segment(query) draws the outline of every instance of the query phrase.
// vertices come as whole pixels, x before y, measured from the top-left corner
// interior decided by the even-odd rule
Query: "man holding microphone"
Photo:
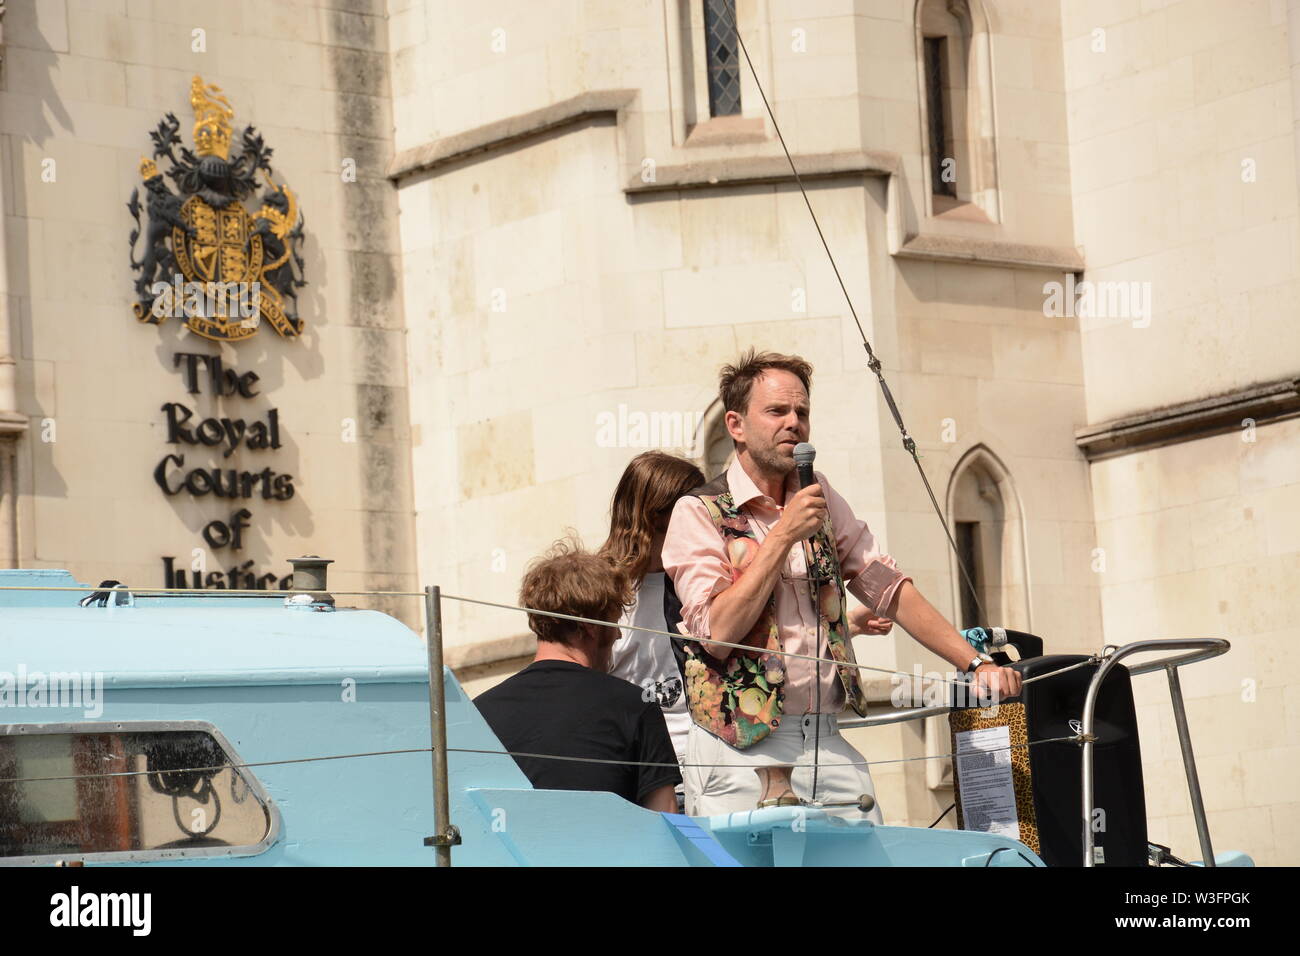
[[[1020,675],[980,657],[879,548],[873,534],[819,472],[814,483],[800,490],[794,457],[795,446],[809,439],[811,366],[798,356],[751,352],[721,371],[720,394],[737,455],[726,473],[676,501],[662,552],[663,566],[674,587],[668,601],[679,601],[682,627],[694,639],[683,646],[687,699],[692,718],[685,763],[687,813],[705,815],[753,810],[763,792],[755,767],[795,766],[787,802],[852,803],[875,792],[864,757],[840,736],[835,718],[847,704],[864,714],[865,696],[849,638],[852,631],[885,632],[896,619],[913,638],[963,672],[974,671],[982,688],[996,697],[1019,694]],[[866,606],[850,622],[845,599],[846,588]],[[786,654],[833,659],[837,664],[820,663]],[[748,645],[753,651],[720,646],[711,641]],[[883,819],[877,805],[866,816],[879,824]]]

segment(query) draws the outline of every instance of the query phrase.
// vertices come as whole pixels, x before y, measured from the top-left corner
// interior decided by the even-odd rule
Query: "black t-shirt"
[[[673,766],[633,766],[519,757],[515,760],[536,789],[611,791],[636,804],[660,787],[681,782],[673,747],[658,701],[643,701],[641,689],[628,682],[569,661],[540,660],[473,700],[506,751],[668,764]]]

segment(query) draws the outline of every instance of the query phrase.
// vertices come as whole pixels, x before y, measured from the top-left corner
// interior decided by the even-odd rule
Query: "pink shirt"
[[[700,498],[689,494],[676,501],[662,552],[663,565],[682,604],[683,626],[697,640],[709,639],[709,617],[714,597],[733,583],[722,539]],[[819,471],[814,473],[826,499],[847,590],[882,617],[902,583],[911,578],[898,571],[893,558],[879,551],[875,537]],[[810,598],[803,547],[796,545],[791,547],[776,587],[775,614],[785,651],[827,658],[829,654],[824,634],[817,647],[817,620]],[[743,507],[758,542],[762,544],[784,508],[759,491],[737,458],[727,470],[728,485],[737,507]],[[784,712],[788,714],[812,713],[816,707],[816,662],[787,657]],[[846,702],[835,666],[821,664],[821,712],[838,714]],[[787,501],[798,489],[797,474],[793,470],[787,480]]]

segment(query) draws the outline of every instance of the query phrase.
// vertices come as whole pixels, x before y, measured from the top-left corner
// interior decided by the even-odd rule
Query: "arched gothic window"
[[[926,155],[926,172],[931,214],[938,215],[963,205],[976,208],[990,221],[998,221],[998,213],[990,41],[987,19],[979,0],[918,0],[916,24],[918,63],[920,67]]]
[[[720,399],[715,399],[704,414],[699,425],[693,450],[695,461],[704,473],[707,480],[711,480],[726,471],[734,457],[734,443],[726,428],[725,421],[725,412]]]
[[[961,558],[970,574],[970,581],[958,570],[956,557],[952,558],[957,626],[961,628],[979,625],[1002,626],[1027,631],[1030,625],[1023,522],[1019,500],[1005,466],[984,446],[978,445],[965,454],[954,471],[948,490],[948,518]]]

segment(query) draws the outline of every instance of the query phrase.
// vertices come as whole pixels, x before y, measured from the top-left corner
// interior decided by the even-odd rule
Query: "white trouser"
[[[794,793],[807,802],[856,804],[862,794],[876,795],[865,758],[839,734],[836,717],[830,714],[785,715],[776,731],[747,749],[738,750],[694,723],[690,728],[683,776],[686,789],[686,810],[691,816],[707,816],[755,810],[762,789],[754,768],[773,764],[795,766],[791,776]],[[878,804],[865,817],[880,825],[884,821]],[[813,791],[813,753],[818,755],[815,799]],[[844,814],[862,818],[859,810],[847,808]]]

